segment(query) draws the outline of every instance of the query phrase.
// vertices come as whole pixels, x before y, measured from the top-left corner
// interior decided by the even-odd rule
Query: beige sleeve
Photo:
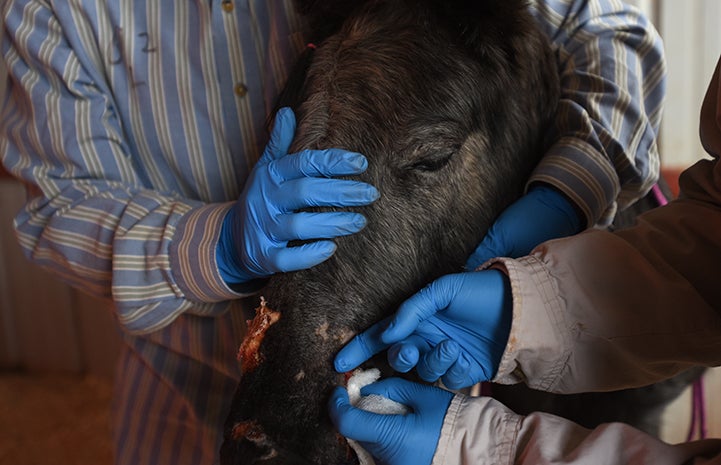
[[[680,178],[681,198],[641,216],[636,226],[619,232],[589,231],[579,235],[542,244],[528,257],[516,260],[498,259],[488,265],[506,270],[511,280],[514,303],[511,333],[495,381],[501,383],[526,382],[530,387],[562,393],[618,389],[648,384],[674,375],[693,365],[721,366],[721,161],[721,63],[720,59],[702,104],[700,116],[700,135],[703,146],[714,159],[700,161],[685,171]]]
[[[605,424],[593,430],[586,429],[562,418],[547,414],[537,413],[524,417],[515,414],[500,403],[490,398],[474,398],[457,395],[453,400],[448,410],[432,465],[536,465],[540,464],[575,465],[618,465],[629,464],[640,465],[721,464],[721,439],[706,440],[678,445],[670,445],[621,423]]]
[[[637,226],[620,232],[590,231],[574,237],[547,242],[523,259],[499,259],[490,265],[506,270],[511,280],[514,302],[514,316],[509,340],[495,381],[501,383],[525,382],[531,387],[560,393],[618,389],[648,384],[674,375],[693,365],[721,366],[721,174],[721,164],[705,159],[685,172],[681,181],[686,197],[642,215]]]

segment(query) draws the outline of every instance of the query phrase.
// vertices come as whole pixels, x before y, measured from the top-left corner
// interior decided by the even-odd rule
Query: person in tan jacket
[[[400,372],[414,368],[427,381],[441,380],[452,389],[487,380],[507,384],[523,382],[530,387],[558,393],[613,390],[645,385],[671,377],[692,366],[721,366],[721,152],[721,90],[719,61],[701,109],[700,134],[704,148],[712,157],[698,162],[681,174],[679,198],[640,217],[635,227],[615,232],[591,230],[576,236],[542,243],[528,256],[519,259],[497,258],[485,263],[478,271],[447,276],[435,281],[403,304],[395,315],[357,336],[339,353],[335,361],[338,371],[347,371],[386,348],[391,365]],[[391,377],[363,388],[361,395],[379,395],[412,407],[412,413],[404,415],[380,415],[351,406],[344,388],[337,388],[329,403],[331,418],[342,435],[358,441],[382,464],[407,465],[498,464],[721,464],[721,438],[670,445],[624,424],[610,423],[591,430],[550,414],[517,415],[492,398],[467,396]]]

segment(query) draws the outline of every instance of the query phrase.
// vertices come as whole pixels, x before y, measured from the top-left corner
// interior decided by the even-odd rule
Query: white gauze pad
[[[366,370],[356,369],[346,385],[348,392],[350,403],[357,408],[380,414],[406,414],[410,410],[404,405],[382,396],[373,394],[366,396],[361,396],[360,392],[361,388],[376,381],[380,378],[380,370],[374,368]],[[373,457],[355,441],[347,438],[348,443],[356,453],[359,459],[360,465],[375,465]]]

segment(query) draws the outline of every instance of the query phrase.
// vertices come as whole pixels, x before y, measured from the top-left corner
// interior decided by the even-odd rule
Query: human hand
[[[431,463],[438,443],[444,418],[453,396],[450,392],[433,386],[420,384],[397,378],[389,378],[361,388],[361,395],[379,395],[409,406],[413,412],[405,414],[377,414],[353,407],[350,403],[347,391],[340,386],[335,389],[329,401],[329,412],[332,421],[342,436],[355,440],[382,465],[427,465]]]
[[[488,260],[495,257],[507,257],[516,258],[527,255],[538,245],[548,240],[572,235],[581,231],[583,226],[582,219],[569,199],[553,188],[541,185],[531,188],[529,192],[507,208],[493,224],[482,241],[467,261],[465,269],[474,270]]]
[[[498,269],[442,276],[403,303],[394,316],[380,322],[353,338],[335,357],[335,369],[341,373],[351,370],[381,351],[388,348],[388,361],[396,371],[407,372],[415,366],[418,374],[424,381],[433,382],[440,378],[448,388],[457,389],[492,379],[496,373],[509,336],[512,316],[512,297],[508,277]]]
[[[268,145],[252,172],[241,196],[225,217],[216,253],[219,268],[226,283],[235,284],[269,276],[275,273],[293,271],[312,267],[324,261],[335,252],[336,246],[332,238],[357,232],[365,226],[366,220],[363,215],[353,212],[317,212],[297,211],[310,207],[350,207],[370,204],[379,197],[378,191],[371,185],[357,181],[329,179],[334,176],[356,175],[367,169],[367,160],[360,154],[339,149],[317,150],[304,150],[295,154],[287,154],[295,133],[295,118],[291,109],[283,108],[278,112]],[[287,247],[290,241],[320,239],[297,246]]]

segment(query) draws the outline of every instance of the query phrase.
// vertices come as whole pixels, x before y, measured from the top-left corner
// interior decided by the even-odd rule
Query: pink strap
[[[704,392],[703,377],[699,377],[693,384],[692,389],[692,412],[691,423],[688,435],[687,436],[687,442],[693,440],[696,434],[697,429],[698,427],[699,439],[705,439],[707,435]]]
[[[668,200],[658,185],[659,184],[655,184],[652,188],[652,192],[660,207],[661,206],[668,204]]]

